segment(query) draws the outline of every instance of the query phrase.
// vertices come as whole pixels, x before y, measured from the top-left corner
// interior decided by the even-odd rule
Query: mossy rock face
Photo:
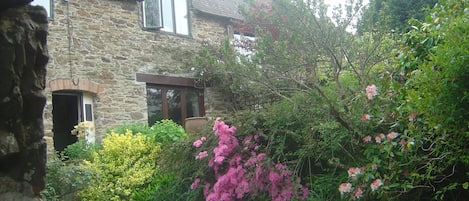
[[[39,199],[40,192],[45,186],[46,144],[43,138],[44,134],[42,114],[46,100],[44,93],[46,73],[46,65],[49,59],[46,41],[48,26],[48,22],[45,8],[27,5],[31,0],[4,0],[0,5],[0,137],[0,191],[0,200],[32,200]]]

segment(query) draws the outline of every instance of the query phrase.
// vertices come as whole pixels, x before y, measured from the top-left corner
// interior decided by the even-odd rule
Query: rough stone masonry
[[[0,200],[13,201],[19,201],[40,200],[40,192],[45,186],[46,144],[43,138],[44,134],[42,114],[46,100],[44,93],[46,73],[46,65],[49,58],[46,43],[48,24],[45,10],[41,7],[27,5],[31,0],[3,0],[0,4]]]

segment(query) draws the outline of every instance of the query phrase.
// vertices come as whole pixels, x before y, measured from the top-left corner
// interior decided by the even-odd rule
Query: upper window
[[[142,2],[143,18],[143,27],[150,29],[159,29],[162,31],[169,32],[177,34],[185,35],[189,35],[189,24],[188,15],[189,17],[187,0],[145,0]]]
[[[255,47],[256,39],[254,35],[253,34],[243,33],[239,33],[235,32],[233,35],[233,42],[232,42],[234,47],[237,52],[244,56],[249,57],[255,53]]]
[[[42,6],[46,9],[48,18],[51,19],[52,19],[53,15],[53,0],[33,0],[31,3],[31,5],[37,5]]]

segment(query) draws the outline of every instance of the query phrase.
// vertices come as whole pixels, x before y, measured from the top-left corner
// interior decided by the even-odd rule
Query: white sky
[[[325,3],[330,5],[345,4],[345,2],[348,0],[324,0]],[[368,0],[364,0],[363,2],[365,5],[369,2]]]
[[[349,0],[324,0],[325,4],[328,4],[329,6],[328,11],[328,15],[331,16],[332,16],[332,10],[334,7],[335,6],[341,4],[343,9],[343,7],[347,1],[351,1]],[[369,0],[363,0],[363,5],[366,6],[369,2]],[[350,27],[346,29],[351,32],[355,32],[356,31],[352,28]],[[353,0],[356,1],[358,0]]]
[[[345,5],[346,2],[350,0],[324,0],[325,4],[326,4],[330,5],[329,9],[329,13],[333,7],[337,5],[342,4],[342,6]],[[363,5],[367,5],[369,2],[369,0],[363,0]],[[356,1],[358,0],[353,0]]]

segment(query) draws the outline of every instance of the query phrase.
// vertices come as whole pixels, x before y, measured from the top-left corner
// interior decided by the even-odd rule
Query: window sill
[[[142,30],[144,31],[156,33],[160,34],[167,35],[175,36],[184,38],[193,39],[192,35],[191,34],[190,32],[188,35],[180,34],[172,32],[162,31],[161,28],[147,28],[143,27]]]

